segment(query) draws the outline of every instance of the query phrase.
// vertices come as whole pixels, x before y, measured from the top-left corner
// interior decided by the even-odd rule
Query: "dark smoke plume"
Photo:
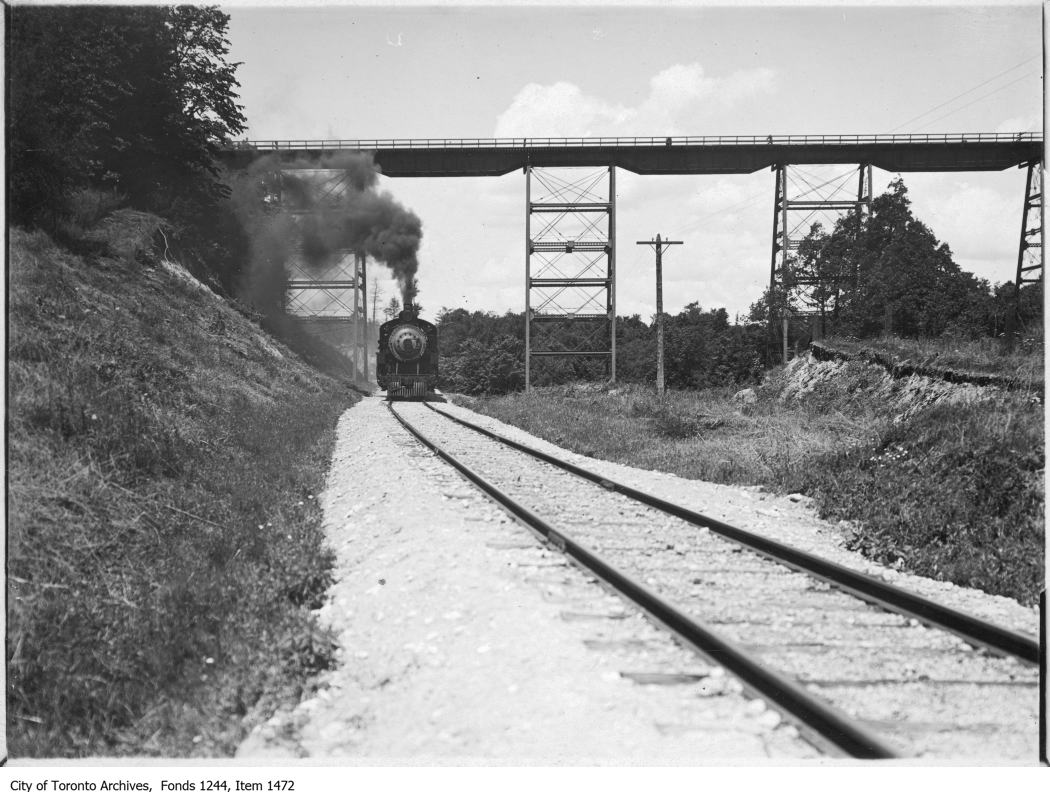
[[[417,290],[415,281],[422,230],[420,218],[400,204],[388,193],[376,190],[379,172],[368,153],[335,153],[316,160],[281,161],[274,155],[258,159],[234,188],[233,200],[253,242],[253,267],[246,285],[251,301],[269,306],[282,295],[288,282],[283,268],[297,250],[308,267],[325,268],[346,250],[367,255],[387,265],[400,284],[405,305],[414,303]],[[328,194],[305,175],[296,175],[295,169],[321,169],[345,171],[344,188]],[[295,223],[289,212],[304,212]]]

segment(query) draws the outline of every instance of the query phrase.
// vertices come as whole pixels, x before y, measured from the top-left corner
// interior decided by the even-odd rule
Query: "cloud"
[[[772,90],[775,82],[773,70],[765,68],[738,71],[724,78],[707,77],[699,62],[686,65],[674,65],[655,75],[650,81],[650,96],[643,104],[642,111],[670,116],[682,114],[686,115],[702,103],[716,104],[726,107]]]
[[[1042,118],[1039,114],[1033,113],[1027,115],[1014,117],[1007,119],[998,125],[995,131],[999,133],[1024,132],[1041,132],[1043,127]]]
[[[498,117],[495,132],[495,137],[548,136],[576,137],[609,134],[606,130],[622,126],[638,112],[617,104],[610,104],[599,98],[585,95],[578,86],[567,82],[558,82],[546,87],[532,82],[519,91],[506,111]]]
[[[984,185],[946,178],[941,179],[940,189],[918,192],[912,197],[915,216],[928,225],[937,237],[948,244],[956,261],[961,267],[993,282],[999,282],[1012,279],[1019,241],[1021,211],[1023,200],[1023,181],[1013,196]],[[1013,182],[1017,180],[1017,174],[1011,174]]]
[[[709,111],[723,111],[751,98],[770,92],[775,84],[775,73],[767,67],[738,71],[724,77],[707,77],[702,66],[695,63],[671,65],[650,79],[648,95],[636,106],[628,106],[585,93],[580,87],[570,82],[562,81],[547,85],[531,83],[521,89],[504,112],[498,117],[494,133],[496,137],[548,136],[582,137],[593,136],[686,134]]]

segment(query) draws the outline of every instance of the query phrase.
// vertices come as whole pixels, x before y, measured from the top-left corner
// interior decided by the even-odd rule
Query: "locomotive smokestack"
[[[418,268],[418,262],[413,255],[410,268],[406,268],[406,274],[404,277],[395,269],[394,271],[401,285],[403,304],[407,306],[413,305],[418,292],[415,277],[415,273]]]

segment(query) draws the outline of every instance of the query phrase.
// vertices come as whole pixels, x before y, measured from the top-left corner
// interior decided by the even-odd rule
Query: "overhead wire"
[[[1021,81],[1039,73],[1037,72],[1029,72],[1014,80],[1001,86],[994,90],[977,98],[970,102],[935,118],[916,128],[917,129],[923,129],[932,124],[984,100]]]
[[[920,114],[909,119],[890,131],[890,133],[898,131],[909,124],[920,119],[989,84],[997,79],[1030,63],[1041,58],[1041,56],[1034,56],[1011,67],[960,93]]]

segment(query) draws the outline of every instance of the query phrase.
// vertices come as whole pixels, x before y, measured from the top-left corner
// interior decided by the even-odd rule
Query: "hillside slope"
[[[332,363],[328,375],[314,368],[153,250],[151,239],[100,239],[91,255],[73,255],[43,235],[14,228],[9,239],[8,392],[8,643],[7,732],[11,756],[156,755],[227,755],[251,725],[286,700],[296,700],[312,673],[328,664],[332,643],[310,614],[328,584],[330,563],[313,494],[321,490],[336,419],[357,398],[346,386],[350,371],[338,369],[340,358],[315,349],[314,358]]]

